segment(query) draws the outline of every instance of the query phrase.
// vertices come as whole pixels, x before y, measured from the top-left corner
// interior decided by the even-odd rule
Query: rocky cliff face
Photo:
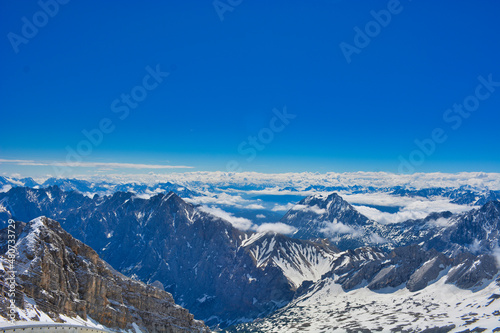
[[[134,323],[150,332],[210,332],[203,322],[194,320],[193,315],[186,310],[175,304],[171,294],[157,288],[126,277],[117,272],[99,257],[95,251],[63,230],[57,222],[41,216],[25,225],[18,225],[21,230],[16,245],[19,251],[16,263],[18,289],[17,302],[20,308],[25,307],[25,296],[35,301],[38,308],[57,321],[60,314],[72,317],[81,316],[84,320],[88,316],[109,328],[130,329]],[[5,318],[5,299],[0,310]]]

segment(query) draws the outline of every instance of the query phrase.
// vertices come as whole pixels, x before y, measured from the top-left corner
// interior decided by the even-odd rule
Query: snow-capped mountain
[[[7,288],[6,278],[11,276],[9,272],[14,270],[17,285],[15,296],[16,303],[15,314],[17,320],[46,321],[64,321],[69,320],[93,321],[112,329],[133,329],[139,326],[143,331],[194,332],[209,332],[208,328],[200,321],[196,321],[188,311],[175,304],[171,295],[163,290],[126,277],[117,272],[99,257],[96,252],[64,231],[57,222],[44,217],[39,217],[27,223],[16,222],[17,239],[16,246],[18,253],[11,269],[7,268],[11,265],[7,256],[0,257],[0,268],[3,288]],[[0,316],[5,319],[10,318],[9,299],[1,297]],[[8,240],[7,233],[3,231],[0,247],[5,250]]]
[[[358,212],[357,210],[335,193],[333,193],[327,196],[317,195],[306,197],[288,211],[281,220],[281,222],[295,227],[297,230],[293,237],[309,239],[324,237],[330,234],[355,234],[370,222],[368,218]],[[352,244],[351,247],[355,247],[359,244]]]
[[[443,219],[440,224],[446,226],[435,234],[427,241],[428,247],[433,247],[441,251],[448,252],[467,249],[476,253],[482,253],[494,250],[499,247],[500,231],[500,201],[495,200],[487,203],[480,208],[461,214],[450,217],[449,220]]]
[[[277,267],[284,275],[292,285],[296,289],[300,287],[304,281],[317,281],[325,274],[331,270],[340,252],[336,247],[332,245],[326,240],[320,239],[315,242],[293,239],[283,235],[272,233],[255,233],[244,239],[239,247],[247,252],[256,263],[257,268],[264,269],[267,267]]]
[[[6,191],[7,190],[13,187],[25,186],[26,187],[35,187],[39,185],[33,178],[29,177],[20,179],[16,178],[0,176],[0,190]]]
[[[434,197],[443,197],[451,199],[452,203],[471,205],[472,206],[483,205],[489,201],[500,200],[500,191],[486,190],[478,190],[466,186],[462,186],[459,188],[444,188],[440,187],[416,189],[412,188],[400,187],[390,188],[390,193],[395,195],[413,197],[431,198]]]

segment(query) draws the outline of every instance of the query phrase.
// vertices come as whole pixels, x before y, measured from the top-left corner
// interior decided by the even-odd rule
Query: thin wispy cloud
[[[127,163],[105,162],[73,162],[69,163],[65,162],[51,161],[47,162],[41,161],[30,160],[0,159],[0,163],[6,163],[18,165],[29,166],[46,166],[69,167],[97,168],[125,169],[181,169],[194,168],[193,166],[175,165],[147,164],[139,163]]]

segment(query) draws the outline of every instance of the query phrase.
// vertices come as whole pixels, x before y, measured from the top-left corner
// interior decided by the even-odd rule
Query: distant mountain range
[[[190,198],[207,194],[204,192],[219,193],[229,190],[243,192],[258,191],[264,191],[277,186],[270,181],[267,185],[250,183],[238,184],[222,182],[213,184],[204,183],[199,180],[183,180],[182,184],[169,182],[153,182],[105,181],[101,180],[95,181],[65,178],[49,178],[39,183],[32,178],[17,178],[0,176],[0,191],[3,187],[5,191],[12,187],[20,187],[43,188],[56,185],[64,191],[76,191],[91,196],[95,194],[108,195],[118,191],[152,195],[159,193],[167,193],[172,191],[184,198]],[[339,186],[311,185],[307,186],[299,185],[290,185],[278,189],[272,193],[280,193],[309,194],[313,192],[329,193],[334,192],[341,192],[354,194],[383,193],[402,197],[423,198],[430,198],[441,197],[450,199],[452,203],[475,206],[480,206],[490,201],[500,200],[500,190],[493,190],[483,187],[474,187],[470,186],[418,188],[410,186],[363,186],[359,185]]]
[[[494,200],[484,204],[481,208],[458,214],[453,214],[449,212],[439,212],[433,213],[423,219],[405,221],[400,223],[382,224],[372,220],[361,214],[352,206],[335,193],[326,196],[316,195],[305,198],[287,212],[280,221],[293,226],[298,230],[293,236],[299,238],[329,238],[338,246],[344,249],[361,247],[367,245],[375,246],[385,249],[393,249],[397,247],[423,243],[424,248],[428,249],[433,248],[446,253],[470,250],[480,253],[491,251],[497,246],[500,230],[500,201]]]
[[[229,222],[201,210],[186,202],[173,192],[156,194],[148,199],[142,199],[133,193],[117,192],[111,195],[90,197],[74,191],[66,192],[55,186],[37,189],[18,187],[0,194],[0,221],[6,222],[9,217],[24,222],[43,215],[60,222],[62,227],[76,238],[88,244],[105,260],[122,273],[149,283],[161,283],[175,300],[209,325],[226,326],[264,317],[283,307],[290,309],[302,295],[316,293],[325,286],[338,285],[344,293],[363,288],[375,293],[402,287],[412,293],[429,288],[444,277],[447,285],[452,285],[461,290],[478,288],[482,285],[494,283],[498,270],[495,255],[499,245],[500,215],[500,202],[496,200],[488,202],[480,208],[456,215],[448,212],[434,213],[422,220],[411,220],[395,224],[380,224],[365,217],[335,193],[325,196],[316,195],[305,198],[284,215],[281,222],[298,229],[293,238],[273,233],[259,233],[238,230]],[[272,320],[273,326],[283,322]]]
[[[111,194],[115,192],[132,192],[140,194],[153,194],[174,191],[179,195],[186,198],[192,197],[200,194],[181,186],[169,182],[163,183],[156,183],[153,185],[148,185],[140,183],[113,183],[101,181],[99,182],[93,182],[85,180],[61,178],[50,178],[39,184],[31,178],[25,178],[19,179],[4,177],[0,176],[0,186],[17,187],[44,188],[53,186],[57,186],[64,191],[76,191],[91,197],[96,194],[101,195]]]

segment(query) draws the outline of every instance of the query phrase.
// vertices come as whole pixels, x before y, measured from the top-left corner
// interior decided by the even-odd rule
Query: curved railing
[[[56,332],[63,333],[61,332],[74,333],[108,333],[112,331],[104,329],[80,325],[65,324],[51,323],[39,323],[33,322],[29,323],[25,322],[20,323],[7,326],[0,324],[0,333],[27,332]]]

